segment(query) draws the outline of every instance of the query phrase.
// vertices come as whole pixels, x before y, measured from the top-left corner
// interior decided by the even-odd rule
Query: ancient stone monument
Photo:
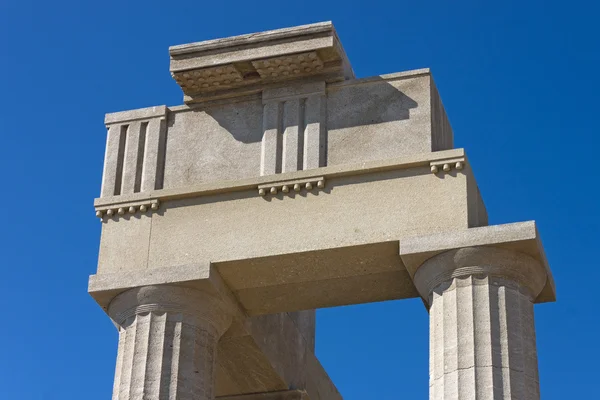
[[[94,205],[102,226],[98,272],[89,279],[89,292],[120,330],[113,399],[203,400],[207,399],[268,400],[333,400],[342,398],[314,354],[315,308],[421,297],[430,316],[430,399],[540,399],[532,304],[555,300],[554,285],[534,221],[488,227],[486,210],[464,149],[453,149],[453,134],[431,75],[427,69],[356,79],[331,22],[170,47],[170,72],[184,93],[184,106],[161,106],[107,114],[108,135],[101,193]]]

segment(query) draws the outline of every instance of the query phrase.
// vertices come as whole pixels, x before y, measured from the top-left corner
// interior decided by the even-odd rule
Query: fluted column
[[[503,400],[507,399],[536,400],[540,399],[533,308],[533,301],[541,291],[546,281],[546,274],[540,263],[528,255],[509,250],[490,247],[470,247],[445,252],[426,261],[415,273],[415,283],[422,296],[427,299],[430,307],[430,400]]]
[[[110,303],[109,314],[119,327],[119,342],[113,394],[113,400],[211,400],[215,398],[216,349],[218,340],[231,323],[231,318],[219,300],[202,292],[192,289],[173,286],[148,286],[129,290],[119,295]]]

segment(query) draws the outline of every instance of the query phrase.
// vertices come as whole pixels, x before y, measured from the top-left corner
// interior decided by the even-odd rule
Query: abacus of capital
[[[160,106],[106,114],[108,132],[101,196],[93,203],[102,225],[98,270],[89,280],[89,292],[117,326],[119,333],[113,400],[206,400],[341,400],[341,396],[314,354],[315,308],[421,297],[430,316],[430,399],[540,399],[533,304],[555,301],[554,284],[534,221],[488,226],[486,210],[465,151],[453,148],[453,134],[429,69],[356,79],[331,22],[309,25],[170,47],[170,73],[184,93],[184,106]]]

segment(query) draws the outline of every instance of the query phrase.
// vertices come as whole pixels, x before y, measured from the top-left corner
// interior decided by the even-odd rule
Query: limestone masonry
[[[120,330],[113,400],[334,400],[342,398],[315,355],[315,308],[421,297],[430,316],[430,399],[536,399],[540,398],[533,312],[533,303],[555,301],[554,283],[534,221],[488,227],[486,210],[465,151],[453,148],[453,133],[429,69],[356,79],[332,24],[328,22],[170,47],[170,71],[183,92],[183,106],[161,106],[106,114],[108,132],[101,195],[94,203],[102,228],[97,274],[90,276],[89,292]]]

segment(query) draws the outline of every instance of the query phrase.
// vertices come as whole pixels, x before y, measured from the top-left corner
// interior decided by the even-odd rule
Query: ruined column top
[[[229,96],[301,79],[316,79],[328,82],[340,81],[354,78],[353,71],[331,21],[306,25],[174,46],[169,48],[171,74],[184,92],[184,102],[189,103],[210,98]]]

